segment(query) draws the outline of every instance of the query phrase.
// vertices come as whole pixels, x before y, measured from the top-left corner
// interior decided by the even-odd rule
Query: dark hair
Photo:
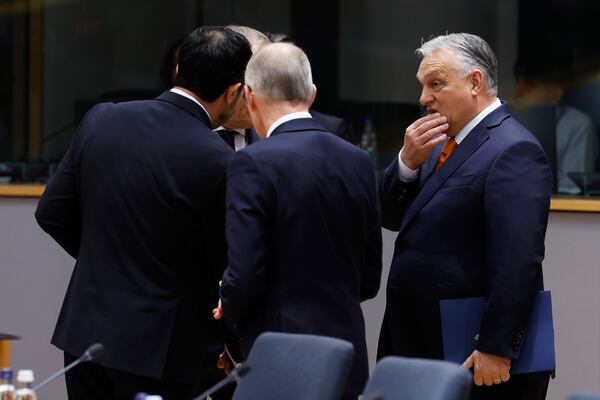
[[[178,59],[178,72],[173,85],[183,87],[193,92],[202,99],[209,102],[216,100],[229,86],[238,82],[243,83],[246,65],[252,54],[250,44],[244,36],[227,28],[214,26],[204,26],[193,31],[187,36],[180,48]]]

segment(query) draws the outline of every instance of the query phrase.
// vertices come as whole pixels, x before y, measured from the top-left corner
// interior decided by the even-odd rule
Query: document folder
[[[485,302],[485,297],[445,300],[440,300],[440,307],[443,343],[444,359],[450,361],[462,364],[476,348]],[[550,291],[542,291],[537,294],[524,338],[521,344],[521,350],[518,359],[512,361],[510,373],[514,374],[544,371],[553,371],[555,367],[555,359],[554,336],[552,316],[551,295]]]

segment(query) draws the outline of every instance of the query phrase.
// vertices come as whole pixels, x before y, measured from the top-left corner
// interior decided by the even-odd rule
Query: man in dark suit
[[[364,322],[359,302],[375,296],[379,288],[381,269],[381,229],[375,178],[370,159],[365,152],[326,131],[307,113],[316,93],[307,56],[293,44],[277,43],[266,46],[253,57],[247,67],[245,96],[254,125],[259,135],[268,138],[237,153],[229,167],[227,197],[227,238],[229,245],[229,265],[223,276],[221,291],[222,307],[226,320],[241,337],[247,352],[258,335],[266,331],[317,334],[345,339],[353,343],[355,350],[354,363],[345,395],[355,397],[359,394],[367,378],[368,372]],[[220,316],[221,310],[217,308],[215,315]]]
[[[233,112],[241,91],[245,66],[251,54],[249,42],[236,32],[220,27],[202,27],[191,33],[181,46],[175,87],[153,100],[97,105],[86,115],[59,167],[39,202],[36,217],[40,226],[77,260],[51,343],[65,351],[65,364],[79,357],[90,343],[104,343],[105,353],[95,362],[82,365],[65,375],[70,399],[130,399],[139,391],[161,394],[165,399],[190,399],[197,392],[211,316],[211,304],[218,280],[226,264],[226,247],[224,235],[224,200],[226,167],[234,153],[211,129],[224,123]]]
[[[219,127],[215,130],[226,142],[230,147],[236,151],[240,150],[251,144],[258,142],[260,139],[253,128],[252,122],[246,106],[243,101],[241,95],[235,112],[227,122],[223,126]],[[245,36],[251,45],[252,51],[254,54],[271,41],[261,32],[247,26],[231,25],[227,27]]]
[[[327,114],[311,109],[309,112],[313,118],[319,122],[326,130],[326,131],[344,139],[351,143],[355,143],[353,124],[339,117],[333,115]],[[266,37],[273,43],[292,43],[292,40],[285,34],[281,33],[265,32]]]
[[[433,358],[443,358],[439,306],[440,299],[486,296],[486,303],[477,348],[463,365],[468,368],[474,367],[473,399],[540,399],[545,397],[550,373],[510,375],[511,360],[518,357],[535,294],[543,288],[541,263],[544,256],[544,238],[547,224],[552,180],[546,156],[533,135],[511,117],[507,105],[497,98],[497,65],[495,56],[488,44],[478,36],[467,34],[451,34],[432,39],[417,50],[423,57],[417,76],[423,88],[420,101],[430,113],[407,127],[403,148],[382,179],[380,190],[383,226],[398,232],[387,288],[387,305],[381,332],[378,356],[393,355]]]

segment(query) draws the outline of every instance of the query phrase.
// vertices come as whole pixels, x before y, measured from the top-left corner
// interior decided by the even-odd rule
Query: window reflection
[[[421,40],[436,34],[464,31],[480,35],[494,48],[499,60],[499,97],[509,101],[516,117],[528,125],[544,146],[555,171],[555,192],[570,195],[600,195],[600,57],[594,19],[600,13],[600,3],[595,0],[545,0],[533,2],[524,0],[399,2],[394,0],[343,0],[325,2],[312,0],[179,0],[166,2],[161,0],[13,0],[0,3],[0,183],[46,182],[64,153],[79,121],[90,107],[97,102],[152,98],[167,87],[166,71],[172,70],[172,50],[178,39],[200,24],[244,24],[263,31],[286,36],[303,48],[311,60],[318,93],[314,111],[343,118],[347,126],[347,138],[359,145],[367,139],[378,169],[385,168],[402,146],[404,129],[423,113],[418,101],[420,88],[415,76],[419,60],[413,52]]]

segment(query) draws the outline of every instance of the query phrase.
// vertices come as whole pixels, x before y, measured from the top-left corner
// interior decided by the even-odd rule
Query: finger
[[[441,134],[441,135],[423,144],[423,148],[430,150],[432,150],[441,143],[445,141],[448,137],[446,134]]]
[[[473,355],[471,355],[463,362],[462,367],[466,368],[467,369],[471,369],[474,365]]]
[[[474,375],[474,381],[475,385],[480,386],[484,385],[482,384],[484,383],[482,374],[476,369],[475,368]]]
[[[488,386],[492,386],[494,384],[492,376],[486,375],[483,379],[485,385]]]
[[[447,117],[443,116],[439,116],[435,118],[424,122],[415,128],[414,130],[420,133],[421,134],[426,131],[440,125],[447,123]]]
[[[429,114],[416,120],[406,129],[407,131],[416,129],[418,127],[424,123],[431,120],[441,116],[441,114],[436,112],[437,113]]]
[[[506,373],[502,373],[500,377],[502,382],[507,382],[510,378],[510,373],[508,372],[504,372]]]
[[[425,144],[433,139],[438,138],[440,134],[444,134],[448,130],[449,126],[447,123],[445,123],[434,127],[423,133],[419,136],[415,138],[415,142],[421,144]]]
[[[427,121],[420,125],[415,128],[411,133],[411,134],[417,138],[419,138],[428,133],[428,131],[439,126],[447,123],[447,119],[445,116],[441,116],[434,119]]]

